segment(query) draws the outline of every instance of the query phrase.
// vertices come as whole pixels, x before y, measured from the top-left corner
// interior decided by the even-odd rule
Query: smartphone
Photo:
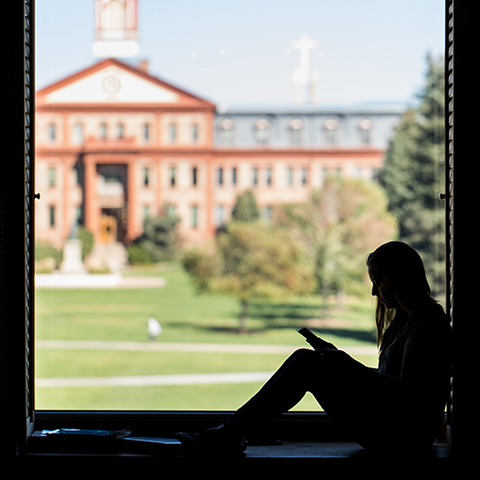
[[[316,335],[307,328],[306,327],[302,327],[298,329],[297,328],[297,332],[303,336],[304,336],[308,343],[310,343],[313,347],[317,340],[320,340]]]
[[[298,333],[305,337],[306,341],[315,349],[336,349],[335,346],[325,341],[318,337],[306,327],[302,327],[296,330]]]

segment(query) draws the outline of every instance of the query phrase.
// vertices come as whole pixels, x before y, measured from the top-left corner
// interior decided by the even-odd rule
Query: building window
[[[232,119],[227,118],[222,120],[220,123],[220,142],[225,145],[229,145],[233,144],[234,123]]]
[[[217,205],[216,207],[215,205],[214,218],[214,224],[216,228],[220,228],[221,227],[225,224],[224,217],[224,206],[222,205]]]
[[[272,185],[272,175],[273,177],[272,168],[270,167],[268,167],[266,171],[266,182],[269,187]]]
[[[192,184],[193,186],[197,186],[198,182],[198,169],[197,167],[193,167],[192,170]]]
[[[144,205],[143,208],[143,218],[145,218],[149,217],[150,213],[150,207],[148,205]]]
[[[56,183],[56,168],[54,167],[50,167],[48,171],[48,183],[49,187],[55,187]]]
[[[196,229],[198,226],[198,207],[197,205],[193,205],[191,208],[191,225],[192,229]]]
[[[301,180],[302,186],[306,186],[307,185],[308,177],[307,179],[308,175],[307,169],[306,167],[302,167],[301,172]]]
[[[363,119],[359,122],[360,140],[361,144],[364,145],[370,145],[371,143],[372,138],[371,140],[372,121],[368,119]]]
[[[150,184],[150,168],[146,167],[145,167],[143,171],[143,183],[145,187],[148,187]]]
[[[101,140],[105,140],[107,137],[107,125],[106,123],[102,123],[100,126],[99,135]]]
[[[167,215],[167,216],[174,217],[176,216],[176,206],[172,204],[168,204],[166,205],[165,206],[165,211]]]
[[[56,206],[50,205],[49,208],[49,225],[51,228],[55,227],[56,222],[55,207]]]
[[[176,124],[172,123],[169,127],[169,142],[172,144],[176,143],[177,137],[177,128]]]
[[[222,186],[224,182],[223,173],[223,168],[218,168],[217,171],[217,184],[220,186]]]
[[[56,126],[54,123],[50,123],[48,129],[48,139],[49,143],[55,143],[56,139]]]
[[[254,127],[255,139],[256,143],[260,145],[264,145],[268,143],[270,134],[270,122],[266,119],[261,118],[257,120]]]
[[[290,143],[293,145],[300,145],[302,142],[303,120],[296,118],[290,121],[289,125]]]
[[[337,143],[338,121],[334,119],[329,119],[325,122],[324,126],[325,138],[325,143],[329,145],[334,145]]]
[[[143,126],[143,139],[146,143],[147,142],[150,140],[150,125],[147,123],[146,122]]]
[[[84,138],[83,125],[80,123],[76,123],[73,128],[72,143],[75,145],[82,145],[84,142]]]
[[[170,170],[170,184],[172,187],[175,186],[176,182],[176,169],[175,167],[171,167]]]
[[[256,187],[258,184],[258,169],[259,168],[255,167],[253,169],[253,175],[252,182],[254,187]]]
[[[199,143],[198,142],[198,126],[197,124],[193,124],[191,128],[191,139],[193,144]]]
[[[293,172],[293,168],[291,167],[289,167],[287,173],[287,183],[289,187],[292,187],[294,182],[293,181],[293,176],[294,178]]]
[[[123,139],[124,137],[124,125],[121,123],[120,122],[117,126],[117,139]]]
[[[237,169],[238,168],[234,167],[232,169],[232,185],[236,186],[237,184]]]

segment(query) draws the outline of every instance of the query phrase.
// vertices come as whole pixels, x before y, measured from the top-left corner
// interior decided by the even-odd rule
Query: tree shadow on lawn
[[[306,326],[315,333],[320,336],[325,334],[367,342],[376,342],[376,333],[372,330],[367,330],[355,327],[355,321],[338,318],[329,317],[329,313],[334,313],[350,311],[352,309],[346,306],[321,308],[323,306],[316,305],[294,304],[252,304],[250,311],[252,319],[261,319],[265,320],[262,330],[276,329],[276,330],[296,328],[302,326]]]
[[[246,332],[242,335],[246,337],[253,335],[261,335],[273,330],[290,330],[305,326],[309,328],[315,333],[320,336],[327,334],[347,339],[351,339],[371,343],[376,343],[376,333],[372,330],[367,330],[355,327],[355,321],[332,318],[325,318],[325,314],[332,310],[328,309],[322,310],[320,305],[285,303],[281,304],[255,303],[250,306]],[[188,328],[204,331],[239,335],[238,326],[225,326],[202,324],[193,322],[188,324]],[[349,307],[340,307],[340,311],[349,309]],[[335,312],[339,312],[337,308],[334,308]]]

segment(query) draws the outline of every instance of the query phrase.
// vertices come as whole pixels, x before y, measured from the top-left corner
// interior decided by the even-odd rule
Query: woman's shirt
[[[448,318],[439,304],[429,304],[414,314],[401,325],[392,325],[399,330],[391,342],[385,347],[380,355],[378,373],[399,378],[397,397],[403,405],[401,414],[415,432],[419,440],[423,437],[430,437],[433,442],[443,419],[445,404],[448,397],[452,360],[452,332]]]
[[[378,372],[395,377],[400,377],[402,372],[402,367],[407,339],[414,334],[419,334],[425,339],[423,347],[426,353],[435,351],[444,350],[444,354],[443,358],[432,358],[429,367],[433,370],[440,368],[445,368],[444,363],[448,363],[451,355],[451,328],[449,324],[448,318],[439,304],[430,304],[414,314],[405,321],[404,325],[399,327],[398,333],[386,348],[384,348],[379,358],[379,363]]]

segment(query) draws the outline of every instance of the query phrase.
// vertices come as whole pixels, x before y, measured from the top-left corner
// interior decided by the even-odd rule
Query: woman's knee
[[[305,348],[301,348],[296,350],[290,355],[290,359],[305,358],[313,358],[312,354],[315,354],[315,351],[310,349]]]
[[[320,357],[316,351],[304,348],[302,348],[297,350],[290,356],[290,360],[298,366],[302,366],[306,369],[310,369],[312,367],[317,368],[316,364],[320,359]]]

